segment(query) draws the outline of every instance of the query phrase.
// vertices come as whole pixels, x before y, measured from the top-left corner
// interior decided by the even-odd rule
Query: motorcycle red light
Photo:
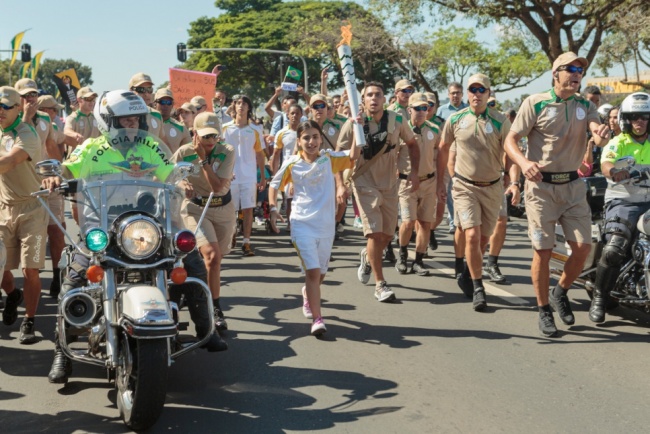
[[[86,276],[88,280],[94,283],[98,283],[99,282],[103,279],[104,275],[104,271],[102,267],[97,265],[93,265],[88,268],[86,272]]]
[[[191,252],[196,246],[196,239],[193,233],[189,231],[180,231],[176,236],[175,243],[176,247],[180,252],[187,253]]]
[[[173,269],[170,276],[172,281],[175,284],[181,284],[185,282],[187,278],[187,272],[184,268],[180,267],[178,267]]]

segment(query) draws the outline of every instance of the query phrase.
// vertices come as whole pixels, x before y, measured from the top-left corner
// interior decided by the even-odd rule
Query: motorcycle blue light
[[[104,230],[97,228],[93,228],[88,231],[85,238],[87,247],[90,251],[95,252],[99,252],[105,250],[108,244],[108,236]]]

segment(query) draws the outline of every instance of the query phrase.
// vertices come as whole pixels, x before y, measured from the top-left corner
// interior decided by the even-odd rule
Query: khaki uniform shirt
[[[456,157],[454,171],[460,175],[473,181],[488,182],[499,179],[504,169],[502,163],[504,155],[504,144],[511,125],[509,120],[501,113],[488,107],[484,113],[478,116],[468,107],[455,113],[446,121],[442,134],[442,142],[448,144],[455,142]]]
[[[192,138],[188,129],[181,123],[171,118],[167,119],[169,120],[164,121],[163,126],[166,142],[172,152],[176,152],[180,146],[192,142]]]
[[[0,175],[0,203],[8,205],[13,205],[37,200],[31,196],[31,193],[40,190],[41,179],[36,175],[35,164],[41,160],[41,143],[35,130],[29,125],[21,121],[20,116],[11,126],[2,131],[2,135],[0,141],[0,157],[8,155],[15,146],[25,151],[29,155],[28,159],[19,164],[13,169]]]
[[[414,133],[420,152],[420,160],[418,173],[420,177],[424,177],[436,171],[436,164],[438,151],[440,140],[440,131],[438,127],[431,122],[425,121],[420,129],[420,134]],[[408,147],[404,143],[399,147],[398,164],[399,173],[406,174],[410,174],[411,166]],[[408,121],[409,126],[412,130],[412,124]]]
[[[42,148],[41,151],[41,155],[43,159],[49,157],[46,144],[48,137],[54,140],[54,133],[51,121],[49,115],[41,111],[37,111],[35,116],[29,124],[33,127],[37,134],[41,143]]]
[[[219,191],[214,193],[217,196],[224,196],[230,189],[230,181],[232,180],[235,160],[235,153],[234,149],[231,145],[224,143],[218,143],[212,151],[207,157],[213,170],[217,177],[228,180],[225,186]],[[197,196],[208,197],[212,191],[212,188],[200,166],[200,160],[198,156],[195,152],[192,144],[188,143],[180,147],[172,157],[172,162],[178,162],[182,161],[189,162],[197,166],[196,173],[187,179],[192,185]]]
[[[521,136],[528,138],[528,146],[526,154],[527,159],[537,163],[542,166],[542,172],[563,172],[576,171],[581,165],[586,149],[588,124],[592,121],[600,123],[597,110],[594,104],[579,95],[574,95],[566,100],[561,100],[552,89],[543,93],[532,95],[524,100],[519,110],[511,129]]]
[[[92,113],[86,115],[78,110],[66,117],[65,127],[64,130],[73,131],[82,135],[85,139],[98,137],[100,133],[97,127],[97,123]]]
[[[395,145],[395,149],[381,155],[366,172],[354,180],[356,186],[377,188],[378,189],[392,189],[397,182],[397,157],[400,141],[409,142],[414,138],[414,134],[406,121],[403,117],[394,111],[388,110],[387,146]],[[347,150],[351,148],[354,134],[353,129],[353,123],[350,118],[342,127],[338,142],[338,146],[342,149]],[[369,133],[372,134],[379,132],[380,124],[371,119],[368,119]],[[362,154],[356,161],[354,169],[356,171],[366,162]]]
[[[148,106],[149,113],[146,118],[148,128],[148,132],[154,136],[163,139],[166,143],[166,138],[163,131],[163,122],[161,113],[158,111],[149,107]]]
[[[340,134],[343,123],[335,119],[326,119],[321,129],[323,133],[322,137],[321,150],[336,150],[337,146],[338,139]]]
[[[388,110],[391,110],[396,112],[401,115],[403,119],[408,120],[409,118],[407,108],[401,105],[396,101],[388,107]]]

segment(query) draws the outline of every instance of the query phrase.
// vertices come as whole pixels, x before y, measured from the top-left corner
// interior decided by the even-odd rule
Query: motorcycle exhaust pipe
[[[94,299],[80,288],[76,288],[67,292],[60,302],[62,316],[72,327],[85,327],[91,324],[97,312],[97,307]]]

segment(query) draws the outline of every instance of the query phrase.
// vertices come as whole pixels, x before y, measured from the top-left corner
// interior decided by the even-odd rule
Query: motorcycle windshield
[[[122,129],[113,134],[86,141],[65,163],[78,181],[76,197],[77,212],[82,235],[92,228],[99,227],[108,232],[114,228],[115,221],[130,215],[143,215],[154,219],[167,234],[174,235],[181,227],[180,208],[184,194],[174,185],[179,178],[175,165],[171,162],[172,153],[162,140],[145,131],[139,130]]]

